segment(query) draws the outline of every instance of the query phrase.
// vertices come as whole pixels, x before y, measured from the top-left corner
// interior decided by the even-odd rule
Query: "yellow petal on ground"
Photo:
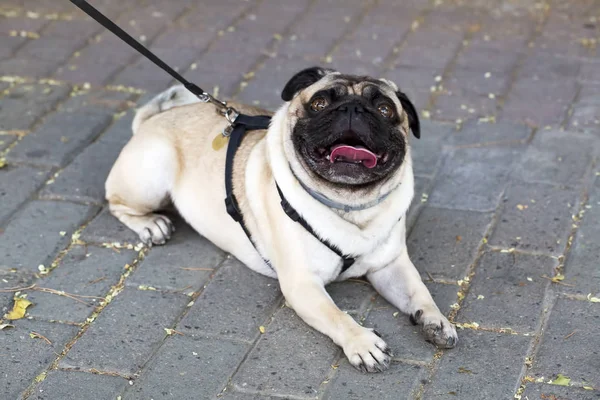
[[[13,308],[9,313],[5,315],[5,318],[11,320],[21,319],[25,316],[27,307],[33,304],[32,302],[26,299],[22,298],[15,298],[14,300],[15,302]]]
[[[266,331],[264,326],[260,326],[259,329],[260,333],[262,334],[266,333],[264,332]]]
[[[558,274],[551,278],[551,280],[552,282],[557,283],[563,281],[565,278],[566,277],[562,274]]]
[[[596,297],[593,297],[591,293],[587,296],[588,301],[592,302],[593,303],[600,303],[600,298]]]
[[[571,379],[561,374],[558,374],[556,378],[556,379],[553,380],[547,383],[561,386],[569,386]]]

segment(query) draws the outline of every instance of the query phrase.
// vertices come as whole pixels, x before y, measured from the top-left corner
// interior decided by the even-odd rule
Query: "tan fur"
[[[106,181],[106,195],[111,212],[148,244],[164,244],[173,230],[170,219],[155,212],[171,202],[194,229],[255,271],[278,279],[286,300],[302,319],[341,346],[352,365],[370,372],[386,369],[391,356],[384,341],[369,329],[361,326],[334,304],[324,287],[330,281],[365,275],[385,298],[405,313],[423,312],[419,320],[428,339],[443,347],[452,347],[456,338],[456,330],[439,311],[406,252],[404,217],[413,195],[413,180],[410,147],[402,166],[382,182],[360,190],[335,189],[306,169],[291,147],[291,131],[313,93],[340,81],[339,75],[333,72],[301,92],[276,112],[267,131],[250,131],[234,158],[233,187],[245,221],[256,247],[250,242],[239,225],[226,213],[224,204],[225,192],[224,177],[226,146],[216,151],[211,144],[229,124],[212,105],[198,102],[184,93],[181,87],[172,88],[158,96],[140,110],[133,123],[135,134],[121,152]],[[281,208],[275,182],[279,185],[288,200],[321,237],[326,238],[346,252],[357,253],[356,263],[341,275],[341,259],[285,214]],[[298,179],[330,198],[348,205],[362,204],[387,195],[379,204],[364,210],[347,212],[331,209],[312,198],[299,184]],[[234,108],[247,115],[270,115],[265,110],[231,102]],[[408,141],[409,131],[407,119],[398,100],[395,108],[404,116],[400,128]],[[396,87],[382,81],[378,86],[393,99]],[[349,88],[351,92],[360,94],[367,83],[362,82]],[[262,256],[270,260],[271,266],[265,263]]]

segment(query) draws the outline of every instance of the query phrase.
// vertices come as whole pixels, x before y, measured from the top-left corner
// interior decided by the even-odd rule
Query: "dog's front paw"
[[[175,230],[174,226],[170,219],[165,216],[158,214],[152,214],[144,216],[144,220],[139,229],[138,234],[141,241],[149,247],[152,247],[153,244],[161,245],[166,243],[166,241],[170,239],[171,235]]]
[[[437,310],[431,310],[427,312],[421,309],[410,315],[411,322],[416,325],[421,325],[426,340],[436,345],[437,347],[446,349],[455,347],[458,342],[458,336],[454,325],[449,322],[446,317]]]
[[[385,370],[389,367],[390,359],[393,356],[391,350],[376,331],[365,328],[361,328],[357,333],[349,339],[343,349],[350,363],[356,368],[363,372],[380,372]]]

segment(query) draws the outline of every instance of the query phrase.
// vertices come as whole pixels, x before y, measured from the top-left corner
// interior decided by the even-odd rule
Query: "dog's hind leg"
[[[111,213],[124,224],[138,234],[141,240],[148,246],[164,244],[170,237],[175,228],[168,217],[154,212],[170,204],[170,192],[174,184],[179,166],[178,162],[177,151],[167,139],[156,135],[135,135],[124,148],[115,163],[106,181],[106,195]]]

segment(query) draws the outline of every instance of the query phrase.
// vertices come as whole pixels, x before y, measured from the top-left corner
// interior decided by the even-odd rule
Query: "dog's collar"
[[[367,209],[375,206],[379,204],[385,200],[393,190],[374,200],[370,202],[358,205],[349,205],[341,203],[331,199],[319,192],[312,189],[306,185],[294,174],[297,180],[305,191],[308,193],[315,199],[327,207],[345,211],[346,212],[355,211],[359,211]]]

